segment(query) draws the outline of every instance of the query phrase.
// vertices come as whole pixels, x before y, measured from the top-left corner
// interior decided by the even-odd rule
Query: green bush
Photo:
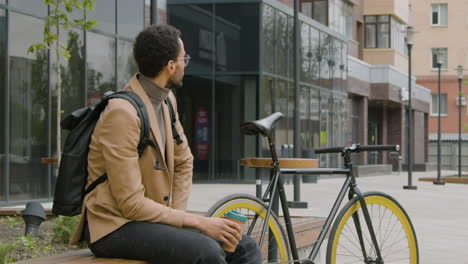
[[[57,240],[64,243],[68,243],[75,230],[77,225],[78,225],[80,218],[79,214],[78,216],[71,217],[63,216],[59,216],[52,227],[53,237],[54,240]]]
[[[10,244],[0,243],[0,264],[5,264],[11,262],[10,254],[16,247],[16,245],[12,244]]]

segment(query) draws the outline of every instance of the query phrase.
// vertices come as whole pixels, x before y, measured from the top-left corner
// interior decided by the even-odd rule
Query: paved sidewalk
[[[417,177],[436,177],[436,171],[431,172],[413,172],[413,185],[417,185],[418,190],[403,190],[402,186],[407,184],[407,173],[358,178],[358,185],[362,191],[381,191],[389,194],[398,200],[408,213],[416,230],[419,246],[421,264],[464,263],[468,263],[468,185],[462,184],[448,184],[441,186],[428,182],[418,182]],[[292,209],[292,215],[316,216],[327,216],[332,205],[343,183],[344,178],[322,178],[315,184],[301,184],[301,201],[308,201],[309,209]],[[207,211],[214,202],[223,197],[233,193],[247,193],[255,195],[255,185],[235,184],[195,184],[188,205],[188,210],[201,211]],[[293,185],[286,185],[287,197],[293,198]],[[442,176],[457,174],[455,172],[443,171]]]

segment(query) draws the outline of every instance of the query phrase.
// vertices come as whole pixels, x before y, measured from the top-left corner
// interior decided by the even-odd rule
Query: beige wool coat
[[[117,229],[129,221],[141,221],[156,222],[182,228],[188,198],[191,191],[192,183],[193,158],[181,125],[178,118],[176,99],[171,91],[169,95],[173,103],[177,119],[176,128],[184,143],[177,145],[173,138],[169,110],[166,104],[162,102],[162,109],[166,135],[165,154],[161,152],[162,140],[155,112],[149,98],[143,89],[135,74],[124,89],[135,92],[141,97],[147,108],[151,129],[151,138],[156,143],[157,149],[148,146],[140,159],[138,156],[137,147],[140,137],[141,122],[133,105],[124,99],[111,99],[102,113],[93,133],[88,156],[88,185],[105,173],[108,175],[108,179],[85,197],[80,222],[70,242],[76,245],[82,237],[86,215],[88,222],[91,244]],[[156,159],[165,170],[155,170]]]

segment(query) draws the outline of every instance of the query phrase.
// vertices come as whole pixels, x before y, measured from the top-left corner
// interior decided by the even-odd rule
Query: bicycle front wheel
[[[247,216],[248,220],[244,227],[244,233],[250,236],[259,242],[266,216],[267,210],[266,204],[256,197],[244,194],[233,194],[220,200],[209,209],[207,216],[222,217],[230,210],[235,210]],[[290,252],[286,237],[283,229],[281,226],[277,216],[272,211],[268,220],[268,230],[265,231],[264,241],[261,247],[263,263],[288,261],[290,257]],[[247,232],[251,229],[250,233]]]
[[[406,212],[398,202],[387,194],[376,192],[364,194],[365,200],[369,213],[379,249],[382,257],[385,264],[393,263],[404,264],[418,264],[419,260],[417,240],[413,226]],[[376,261],[377,255],[357,196],[351,199],[341,211],[336,220],[330,234],[327,247],[327,264],[356,263],[381,263]],[[361,227],[362,239],[360,239],[356,228],[357,224]]]

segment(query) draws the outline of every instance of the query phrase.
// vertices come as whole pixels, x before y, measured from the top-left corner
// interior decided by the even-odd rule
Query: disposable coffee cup
[[[237,223],[243,228],[247,220],[247,217],[241,213],[234,210],[231,210],[225,214],[225,218],[235,222]],[[225,250],[230,252],[234,252],[236,248],[237,247],[229,247],[228,245],[224,245],[223,243],[222,248]]]

